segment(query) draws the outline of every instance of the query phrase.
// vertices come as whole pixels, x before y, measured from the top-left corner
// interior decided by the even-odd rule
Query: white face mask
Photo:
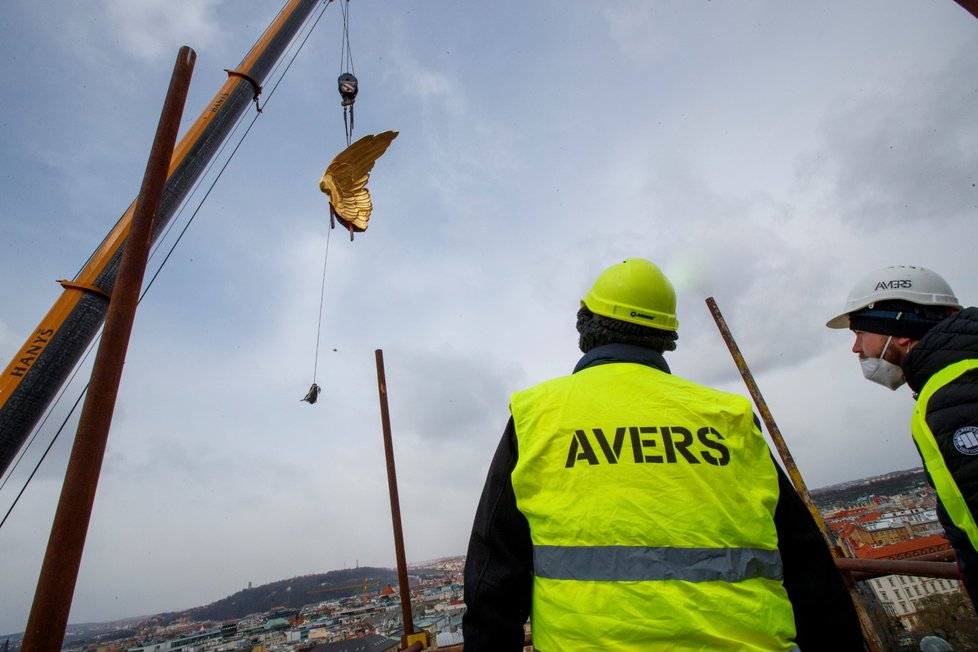
[[[882,385],[892,390],[896,390],[906,382],[901,367],[889,361],[883,359],[886,350],[892,338],[892,336],[887,339],[879,358],[861,358],[860,362],[863,374],[866,379],[878,384]]]

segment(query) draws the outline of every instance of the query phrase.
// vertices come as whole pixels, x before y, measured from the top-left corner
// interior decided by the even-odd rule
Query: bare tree
[[[919,608],[914,629],[919,638],[936,633],[949,642],[956,652],[978,652],[978,618],[972,605],[963,592],[930,595],[917,602]]]

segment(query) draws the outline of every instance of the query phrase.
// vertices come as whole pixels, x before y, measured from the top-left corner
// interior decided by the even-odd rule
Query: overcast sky
[[[579,301],[601,269],[626,257],[649,257],[666,271],[679,291],[680,349],[666,357],[677,375],[746,395],[744,386],[703,301],[716,299],[810,488],[920,465],[908,431],[913,402],[907,388],[892,392],[863,380],[847,332],[826,330],[854,282],[877,266],[914,263],[940,272],[967,306],[978,300],[974,260],[978,231],[978,22],[951,0],[580,2],[391,2],[352,0],[350,38],[359,86],[355,136],[391,129],[401,132],[370,176],[374,210],[368,231],[351,243],[339,229],[331,237],[317,379],[325,391],[315,406],[300,402],[313,379],[328,210],[317,181],[345,142],[335,79],[340,71],[342,13],[331,5],[141,306],[134,331],[69,621],[105,620],[194,607],[259,583],[357,565],[395,566],[374,356],[384,350],[407,555],[412,562],[463,553],[486,470],[508,416],[508,393],[571,370],[578,357],[574,324]],[[177,49],[186,43],[198,56],[183,126],[194,121],[280,8],[275,0],[93,0],[89,2],[10,0],[0,16],[0,277],[0,357],[5,366],[60,294],[56,279],[73,277],[137,193]],[[74,432],[73,420],[0,532],[0,633],[21,631],[26,623]],[[6,512],[55,429],[48,425],[0,493],[0,513]],[[182,228],[200,199],[195,196],[177,223]],[[73,402],[84,384],[75,382],[64,401]]]

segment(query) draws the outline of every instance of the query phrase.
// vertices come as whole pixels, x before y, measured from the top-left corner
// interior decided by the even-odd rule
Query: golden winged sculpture
[[[336,156],[326,169],[320,181],[320,188],[329,198],[331,219],[338,219],[350,232],[351,241],[355,232],[365,231],[372,209],[372,203],[366,185],[375,162],[386,150],[398,133],[394,131],[386,131],[376,135],[368,135],[359,139]]]

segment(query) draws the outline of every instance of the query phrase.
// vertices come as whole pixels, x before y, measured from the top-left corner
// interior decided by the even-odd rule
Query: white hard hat
[[[849,318],[850,313],[872,307],[878,302],[895,300],[904,301],[923,306],[942,307],[955,310],[962,308],[950,287],[940,275],[926,268],[911,266],[890,266],[875,270],[860,280],[849,293],[843,313],[825,323],[830,328],[842,329],[850,327]]]

